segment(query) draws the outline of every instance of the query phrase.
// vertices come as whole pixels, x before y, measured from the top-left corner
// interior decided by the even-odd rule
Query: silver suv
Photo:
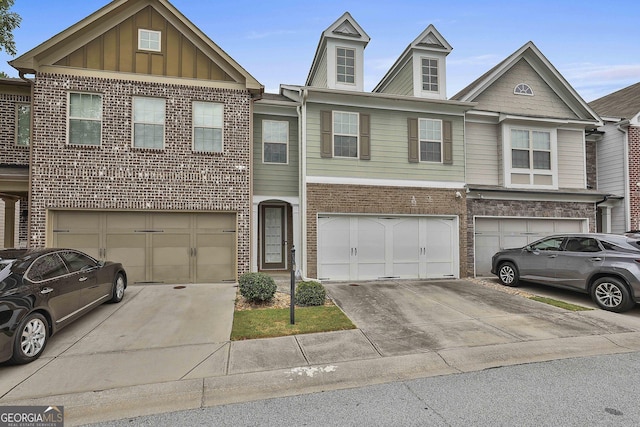
[[[603,309],[616,312],[621,312],[631,309],[640,299],[640,235],[631,233],[626,235],[598,234],[569,234],[549,236],[521,248],[503,250],[493,255],[491,272],[498,276],[502,284],[516,287],[521,280],[569,289],[590,294],[595,303]]]

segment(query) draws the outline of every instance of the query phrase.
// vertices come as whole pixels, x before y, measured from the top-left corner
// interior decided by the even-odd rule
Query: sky
[[[319,1],[297,0],[170,0],[175,7],[261,83],[267,92],[278,93],[280,84],[304,85],[322,32],[345,12],[349,12],[371,39],[365,50],[364,79],[366,91],[372,90],[404,50],[429,24],[433,24],[453,48],[447,59],[447,96],[451,97],[529,41],[534,43],[584,100],[588,102],[640,81],[640,9],[635,1],[625,0],[613,2],[526,0],[452,0],[440,1],[418,0],[329,0]],[[109,0],[16,0],[12,10],[23,18],[20,27],[13,32],[19,56],[25,53],[109,3]],[[4,50],[0,54],[0,70],[15,78],[18,72],[6,62],[12,59]]]

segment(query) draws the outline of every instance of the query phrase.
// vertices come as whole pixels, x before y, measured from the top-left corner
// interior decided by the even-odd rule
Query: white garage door
[[[433,278],[458,277],[459,265],[458,236],[457,217],[385,217],[363,216],[327,216],[321,215],[318,219],[318,278],[325,280],[361,280],[387,278]]]
[[[95,258],[121,262],[125,268],[129,282],[206,283],[236,280],[236,217],[235,213],[128,212],[67,211],[50,211],[50,246],[75,248],[86,252]]]
[[[491,258],[497,252],[503,249],[521,247],[551,234],[560,233],[587,232],[587,219],[533,219],[511,218],[475,218],[475,268],[476,276],[491,276]]]

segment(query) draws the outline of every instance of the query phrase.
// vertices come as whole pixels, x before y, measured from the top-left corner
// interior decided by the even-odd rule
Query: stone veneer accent
[[[237,237],[238,275],[250,270],[250,220],[251,216],[250,133],[251,98],[249,92],[221,89],[52,74],[38,74],[34,88],[31,204],[29,238],[30,247],[45,247],[46,216],[48,209],[86,209],[105,210],[238,212]],[[66,142],[67,100],[70,90],[103,94],[102,144],[97,147],[69,146]],[[166,99],[165,148],[161,150],[132,148],[132,96],[160,97]],[[192,100],[220,102],[224,104],[224,153],[193,153],[192,148]]]
[[[6,94],[0,93],[0,165],[10,165],[29,166],[29,147],[17,146],[15,142],[16,134],[16,104],[30,104],[30,95]]]
[[[475,235],[474,222],[474,217],[479,216],[501,217],[550,218],[588,218],[590,231],[595,233],[596,216],[594,203],[559,202],[549,201],[502,200],[476,199],[467,199],[467,205],[468,209],[466,229],[467,236],[466,255],[468,269],[465,274],[472,278],[474,274],[474,239]]]
[[[318,184],[307,184],[307,275],[312,278],[317,277],[317,213],[387,214],[394,215],[436,215],[459,216],[459,230],[460,268],[461,275],[467,270],[466,259],[462,254],[466,254],[466,239],[464,231],[466,224],[466,204],[464,196],[464,190],[428,188]],[[463,197],[457,199],[455,195],[456,191],[461,191]]]
[[[640,126],[629,126],[628,131],[629,157],[629,163],[628,167],[629,173],[630,201],[630,229],[636,230],[640,229],[640,187],[636,184],[640,182]]]
[[[587,189],[597,189],[597,143],[594,141],[586,141],[586,160],[585,158],[586,167]]]

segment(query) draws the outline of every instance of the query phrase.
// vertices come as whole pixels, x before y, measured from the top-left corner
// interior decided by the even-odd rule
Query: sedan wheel
[[[508,286],[514,287],[518,285],[519,277],[517,270],[514,264],[508,262],[504,262],[499,268],[498,272],[498,276],[502,284]]]
[[[33,313],[26,317],[21,323],[17,331],[14,342],[14,349],[12,359],[14,363],[22,364],[30,362],[38,358],[42,353],[47,343],[48,335],[48,324],[46,319],[40,313]]]
[[[635,305],[625,285],[618,279],[605,277],[597,280],[591,290],[591,294],[594,301],[597,305],[606,310],[616,312],[622,312],[630,309]]]
[[[126,280],[122,274],[118,273],[114,280],[113,289],[113,293],[110,302],[117,303],[123,299],[126,286]]]

